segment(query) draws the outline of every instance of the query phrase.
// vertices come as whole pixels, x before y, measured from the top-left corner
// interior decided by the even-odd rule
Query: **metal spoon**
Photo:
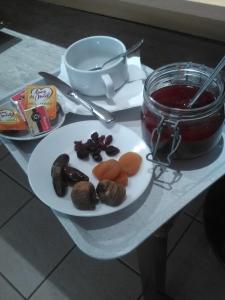
[[[222,69],[225,65],[225,56],[224,56],[217,65],[214,70],[210,76],[205,82],[195,95],[190,101],[187,106],[188,109],[192,108],[192,106],[196,103],[200,96],[207,88],[213,81],[214,79]]]
[[[108,60],[101,65],[103,66],[97,66],[89,70],[90,71],[94,71],[103,69],[103,67],[109,63],[122,57],[124,57],[139,49],[142,45],[144,41],[144,39],[143,39],[139,41],[124,52]]]

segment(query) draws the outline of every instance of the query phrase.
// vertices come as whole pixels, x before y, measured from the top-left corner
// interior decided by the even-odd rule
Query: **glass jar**
[[[224,121],[224,83],[219,75],[214,80],[192,108],[189,109],[185,107],[200,87],[211,74],[212,69],[200,64],[182,62],[166,65],[156,70],[146,79],[144,87],[144,100],[141,114],[143,135],[147,143],[151,148],[152,160],[168,165],[171,163],[171,159],[188,159],[203,155],[215,147],[220,140]]]

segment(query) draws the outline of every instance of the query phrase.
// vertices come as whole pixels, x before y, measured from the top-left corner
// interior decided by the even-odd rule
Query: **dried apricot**
[[[124,186],[124,187],[128,185],[128,176],[126,172],[122,170],[118,176],[114,179],[114,181]]]
[[[121,171],[121,167],[117,160],[113,160],[115,159],[111,159],[106,161],[101,162],[94,167],[92,171],[93,175],[99,180],[105,180],[103,179],[113,180],[119,175]]]
[[[140,167],[142,161],[142,157],[138,154],[134,152],[128,152],[124,154],[119,158],[119,163],[122,169],[122,170],[126,172],[128,176],[132,176],[136,174],[138,171]]]

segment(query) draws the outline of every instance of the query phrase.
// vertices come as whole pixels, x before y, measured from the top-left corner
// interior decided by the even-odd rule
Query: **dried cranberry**
[[[112,135],[108,135],[105,139],[105,145],[110,145],[112,141],[113,140]]]
[[[113,146],[108,146],[105,150],[105,151],[108,156],[113,156],[117,155],[120,151],[117,147]]]

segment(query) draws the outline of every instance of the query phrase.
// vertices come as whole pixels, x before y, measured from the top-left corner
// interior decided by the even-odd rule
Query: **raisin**
[[[108,135],[105,139],[105,145],[110,145],[112,141],[113,140],[112,135]]]
[[[81,159],[85,159],[89,157],[89,151],[85,148],[82,149],[78,151],[76,151],[77,155],[77,157]]]
[[[82,141],[75,141],[74,144],[75,144],[74,149],[77,151],[79,151],[82,147],[83,146]]]
[[[102,156],[101,156],[99,152],[99,154],[93,153],[93,156],[92,154],[93,159],[97,162],[101,162],[102,160]]]
[[[98,148],[94,150],[96,151],[93,152],[93,154],[98,155],[101,153],[101,150],[102,149]]]
[[[91,134],[91,139],[94,141],[98,141],[98,138],[99,136],[97,132],[95,132]]]
[[[105,139],[105,135],[101,135],[98,140],[100,142],[98,143],[103,143]]]
[[[105,150],[105,151],[108,156],[113,156],[117,155],[120,151],[117,147],[113,146],[108,146]]]
[[[89,152],[95,152],[97,150],[98,146],[93,140],[89,139],[86,144],[86,146]]]
[[[102,150],[105,150],[107,146],[107,145],[104,144],[104,142],[100,142],[99,144],[99,148]]]

